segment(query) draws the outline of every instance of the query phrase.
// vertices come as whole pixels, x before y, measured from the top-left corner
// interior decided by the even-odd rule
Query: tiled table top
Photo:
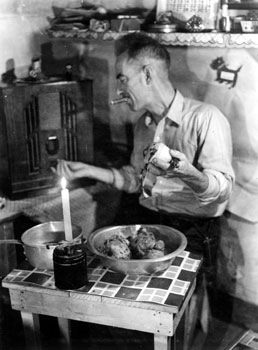
[[[248,331],[244,331],[242,335],[236,340],[233,341],[232,346],[229,347],[228,350],[253,350],[258,349],[258,333],[251,330],[246,330]]]
[[[179,309],[195,279],[201,264],[201,257],[192,254],[187,251],[184,251],[176,257],[169,268],[162,273],[149,275],[126,275],[115,272],[102,266],[99,258],[88,256],[88,281],[87,285],[79,289],[71,291],[74,293],[79,294],[83,297],[83,294],[100,296],[134,301],[154,303],[175,307]],[[49,270],[40,270],[35,268],[33,269],[16,269],[6,276],[3,282],[10,289],[12,285],[27,286],[34,286],[46,289],[55,289],[54,272]]]

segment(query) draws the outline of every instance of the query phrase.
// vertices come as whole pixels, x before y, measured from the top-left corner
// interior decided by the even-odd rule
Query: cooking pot
[[[56,246],[64,242],[65,241],[64,224],[62,221],[53,221],[36,225],[24,232],[21,237],[21,240],[12,239],[6,240],[0,240],[0,244],[4,244],[8,243],[19,244],[23,245],[24,252],[28,260],[31,265],[40,269],[53,269],[53,252]],[[78,226],[72,225],[73,238],[73,242],[82,242],[82,229]]]

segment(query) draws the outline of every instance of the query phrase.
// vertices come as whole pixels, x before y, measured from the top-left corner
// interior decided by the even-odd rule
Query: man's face
[[[121,96],[128,97],[128,103],[130,110],[137,111],[146,108],[147,100],[147,91],[143,71],[141,66],[139,62],[135,60],[128,61],[126,53],[117,58],[115,66],[117,82],[117,94]]]

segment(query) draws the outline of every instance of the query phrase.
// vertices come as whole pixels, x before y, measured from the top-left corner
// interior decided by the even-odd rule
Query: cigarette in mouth
[[[128,98],[126,97],[121,97],[123,98],[119,98],[117,99],[111,100],[110,104],[113,105],[114,105],[127,102],[128,100]]]

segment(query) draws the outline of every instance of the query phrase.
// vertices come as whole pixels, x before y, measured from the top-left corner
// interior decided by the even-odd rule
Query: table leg
[[[208,298],[206,284],[205,280],[203,278],[202,284],[197,289],[192,296],[190,301],[187,306],[185,312],[184,338],[183,346],[183,350],[190,350],[193,339],[194,334],[198,319],[200,320],[203,332],[203,333],[207,335],[208,331],[210,311]]]
[[[171,337],[155,334],[154,335],[154,350],[170,350],[171,348]]]
[[[70,338],[71,330],[71,321],[68,319],[62,318],[58,318],[58,322],[59,328],[61,334],[65,340],[68,347],[70,347],[71,341],[71,336]]]
[[[29,350],[41,350],[40,334],[39,315],[26,312],[22,311],[21,314],[24,330],[25,339],[26,345],[26,349]]]

